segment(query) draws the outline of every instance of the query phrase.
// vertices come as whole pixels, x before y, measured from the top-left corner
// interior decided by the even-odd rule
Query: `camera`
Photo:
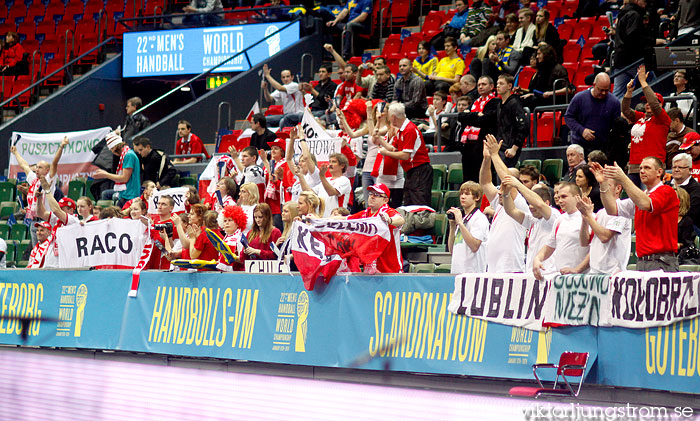
[[[173,234],[173,223],[171,222],[164,222],[166,223],[162,223],[154,224],[154,229],[158,230],[159,231],[165,230],[168,236],[172,236]]]
[[[447,219],[450,220],[455,220],[455,216],[454,213],[450,212],[448,212],[447,215]]]

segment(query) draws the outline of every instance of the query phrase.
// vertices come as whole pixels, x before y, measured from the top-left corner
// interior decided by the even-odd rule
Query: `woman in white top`
[[[487,218],[479,209],[483,191],[479,184],[471,180],[462,184],[460,188],[460,202],[461,208],[453,207],[447,210],[449,221],[449,228],[448,249],[452,253],[451,266],[451,273],[455,274],[466,273],[481,273],[486,271],[486,243],[489,231],[489,223]]]
[[[513,44],[513,49],[517,51],[522,52],[525,47],[534,47],[535,41],[536,26],[533,22],[534,14],[532,10],[528,8],[519,9],[518,16],[520,26],[516,32]]]

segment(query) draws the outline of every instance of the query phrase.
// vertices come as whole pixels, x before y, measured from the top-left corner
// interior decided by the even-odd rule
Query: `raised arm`
[[[320,180],[323,187],[326,192],[329,196],[337,196],[340,194],[335,187],[332,186],[326,176],[326,173],[328,169],[328,165],[323,165],[319,168],[320,174]]]
[[[507,175],[502,181],[501,187],[503,194],[503,206],[507,214],[510,216],[520,224],[522,224],[526,214],[515,206],[513,198],[510,193],[512,187],[515,187],[515,183],[521,184],[513,176]],[[508,194],[504,193],[508,191]]]
[[[510,173],[508,168],[502,160],[499,155],[499,151],[503,142],[502,139],[499,143],[493,134],[487,134],[484,143],[488,147],[493,165],[499,178],[503,179]]]
[[[324,44],[324,48],[332,55],[335,61],[339,66],[339,67],[342,71],[347,65],[347,62],[343,59],[341,55],[335,51],[332,45],[333,44]],[[341,12],[342,16],[343,12]]]
[[[238,171],[242,173],[244,171],[244,167],[240,159],[238,150],[232,144],[228,150],[228,152],[232,158],[236,166]]]
[[[493,202],[494,198],[497,196],[498,192],[496,188],[492,182],[491,165],[491,157],[490,152],[488,148],[485,143],[483,150],[483,158],[480,169],[479,176],[479,182],[489,202]]]
[[[13,154],[18,162],[18,164],[26,174],[28,174],[32,171],[29,165],[25,159],[18,153],[16,146],[12,146],[11,145],[10,150]]]
[[[649,86],[647,82],[648,72],[646,72],[645,64],[639,65],[637,76],[644,93],[646,99],[654,115],[657,116],[663,112],[663,108],[658,99],[653,89]]]
[[[41,182],[42,190],[49,194],[45,194],[47,200],[49,204],[50,209],[62,222],[67,223],[67,213],[63,211],[58,203],[50,192],[51,184],[47,181],[45,177],[42,177],[40,181]],[[44,220],[48,221],[50,216],[46,210],[44,206],[44,200],[37,200],[37,214]]]
[[[278,82],[276,80],[271,74],[271,70],[266,63],[263,66],[263,72],[266,79],[269,83],[273,89],[280,91],[286,92],[286,87]]]
[[[604,170],[600,164],[595,162],[590,162],[590,168],[594,175],[600,186],[600,193],[601,200],[606,211],[610,215],[617,216],[618,213],[617,208],[617,203],[612,190],[613,184],[606,176]]]
[[[606,178],[615,180],[622,185],[628,196],[637,207],[642,210],[649,211],[652,209],[652,203],[650,197],[643,191],[637,187],[635,183],[630,180],[625,174],[623,170],[615,163],[614,165],[606,165],[604,172]],[[601,198],[602,200],[603,194],[612,195],[611,187],[604,194],[601,188]],[[617,207],[615,207],[615,214],[608,212],[611,215],[617,215]],[[607,208],[604,200],[603,205]]]
[[[63,140],[62,140],[51,164],[49,174],[49,178],[52,179],[56,175],[59,162],[62,156],[63,150],[68,144],[69,140],[67,136],[64,136]]]
[[[582,215],[582,227],[580,237],[582,247],[583,246],[587,246],[590,242],[588,226],[590,226],[594,233],[603,243],[607,243],[616,234],[616,232],[606,228],[597,222],[593,213],[594,206],[590,198],[577,196],[576,198],[577,202],[577,207]],[[585,230],[585,244],[584,241],[584,224],[586,225]]]
[[[635,113],[630,107],[633,92],[634,88],[634,78],[628,82],[626,88],[626,92],[623,97],[621,103],[621,112],[626,119],[630,122],[634,122],[636,118]]]

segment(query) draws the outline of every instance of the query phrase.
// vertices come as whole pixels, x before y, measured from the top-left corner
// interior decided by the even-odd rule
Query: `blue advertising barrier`
[[[135,77],[198,74],[215,66],[278,30],[285,23],[267,23],[231,26],[138,32],[128,32],[124,34],[123,63],[123,77]],[[297,21],[247,52],[252,67],[296,42],[300,37],[300,25]],[[232,72],[245,71],[250,69],[246,56],[242,54],[230,62],[218,68],[214,72]]]
[[[31,322],[26,345],[118,350],[332,367],[345,367],[527,379],[532,379],[532,363],[556,360],[563,350],[590,351],[588,381],[602,384],[696,392],[700,383],[697,318],[660,329],[630,329],[583,327],[564,327],[538,332],[451,314],[447,309],[455,282],[453,276],[337,276],[328,284],[318,285],[314,291],[305,291],[300,276],[247,274],[143,272],[137,298],[127,298],[131,277],[130,271],[54,271],[0,270],[0,314],[5,320],[0,323],[0,343],[21,344],[19,318],[44,318],[42,322]]]

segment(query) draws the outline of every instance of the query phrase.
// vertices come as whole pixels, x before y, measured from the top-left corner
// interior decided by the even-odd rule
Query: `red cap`
[[[381,194],[385,194],[388,199],[390,196],[390,192],[389,188],[383,183],[379,183],[368,187],[369,190],[374,191]]]
[[[277,146],[281,148],[283,152],[286,150],[286,144],[285,140],[281,139],[282,138],[278,138],[274,140],[276,141],[271,142],[267,142],[267,143],[270,147]]]
[[[699,134],[695,132],[689,132],[691,133],[687,133],[684,137],[684,140],[679,149],[684,150],[688,149],[697,144],[700,143],[700,134]]]
[[[48,222],[44,221],[40,221],[42,222],[37,222],[33,225],[36,227],[42,227],[47,229],[50,230],[52,229],[51,225]]]
[[[64,197],[60,199],[58,203],[61,208],[65,207],[69,207],[74,210],[76,210],[76,204],[74,200],[68,197]]]
[[[661,106],[665,105],[664,104],[663,96],[659,93],[655,93],[655,95]],[[647,100],[646,96],[642,96],[641,100],[642,102],[646,102]]]
[[[287,139],[290,137],[290,133],[293,127],[286,127],[281,129],[280,129],[274,134],[276,135],[278,139]]]

